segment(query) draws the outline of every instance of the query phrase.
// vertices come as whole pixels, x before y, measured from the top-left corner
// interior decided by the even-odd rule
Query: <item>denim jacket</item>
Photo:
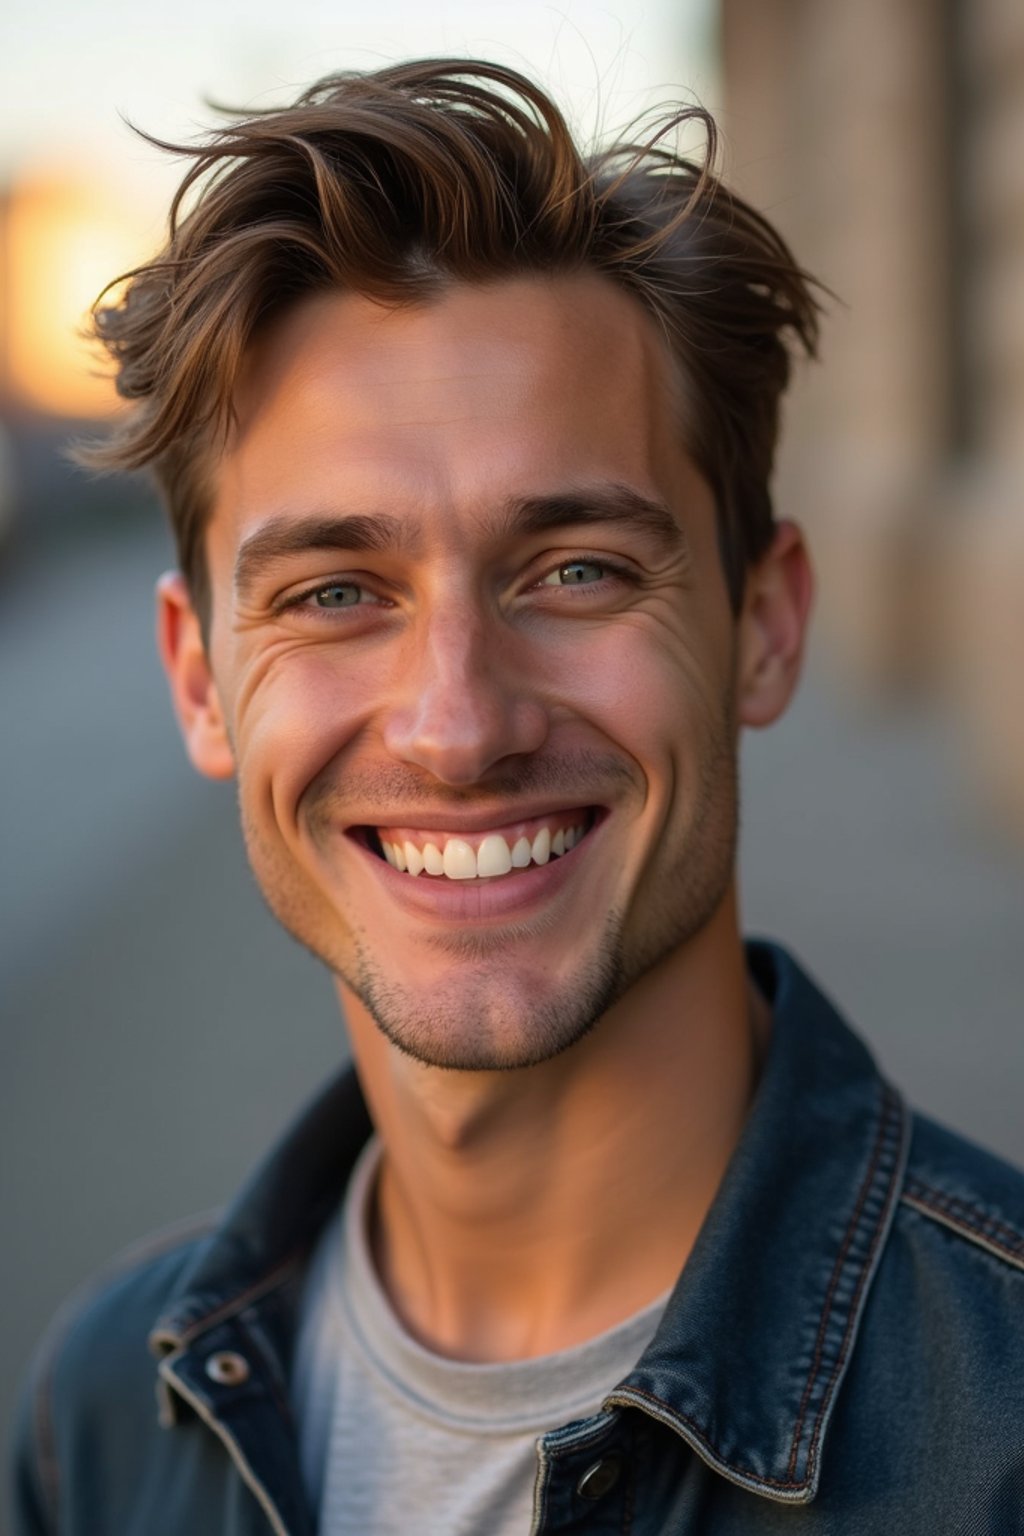
[[[753,1536],[760,1533],[926,1536],[1008,1536],[1024,1532],[1024,1176],[905,1108],[863,1047],[792,959],[775,946],[750,945],[750,967],[775,1009],[772,1044],[744,1133],[652,1343],[594,1417],[555,1428],[539,1441],[533,1534]],[[16,1459],[16,1532],[28,1536],[311,1536],[316,1526],[305,1499],[289,1402],[289,1373],[305,1264],[371,1126],[354,1077],[347,1072],[322,1096],[270,1158],[221,1223],[203,1235],[175,1236],[127,1261],[55,1325],[26,1395]]]

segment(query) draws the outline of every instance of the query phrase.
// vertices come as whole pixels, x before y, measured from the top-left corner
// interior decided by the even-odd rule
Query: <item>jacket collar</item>
[[[772,1042],[744,1133],[654,1339],[635,1369],[607,1401],[637,1407],[675,1429],[705,1461],[735,1483],[783,1503],[807,1503],[815,1496],[832,1408],[848,1365],[870,1288],[896,1207],[909,1141],[907,1117],[899,1096],[879,1075],[870,1054],[791,957],[774,945],[750,944],[747,957],[756,980],[773,1005]]]
[[[348,1067],[324,1089],[261,1164],[189,1265],[150,1335],[150,1346],[159,1356],[187,1344],[228,1315],[233,1314],[281,1284],[300,1269],[340,1197],[356,1159],[373,1129],[353,1068]]]
[[[909,1137],[899,1096],[880,1078],[870,1055],[792,958],[775,945],[748,944],[751,972],[774,1008],[772,1040],[744,1133],[654,1339],[635,1368],[606,1401],[639,1409],[674,1429],[711,1467],[753,1491],[786,1503],[808,1503],[816,1493],[828,1425],[897,1200]],[[166,1359],[168,1380],[194,1343],[210,1350],[225,1324],[251,1313],[260,1298],[294,1292],[281,1314],[275,1375],[285,1368],[303,1264],[341,1193],[371,1126],[353,1070],[347,1069],[318,1099],[259,1170],[190,1265],[150,1336],[151,1348]]]

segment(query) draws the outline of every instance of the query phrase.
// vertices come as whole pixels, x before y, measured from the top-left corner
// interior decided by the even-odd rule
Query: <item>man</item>
[[[735,877],[737,734],[777,718],[796,685],[812,583],[801,533],[774,518],[767,489],[791,345],[814,351],[816,307],[807,282],[774,231],[712,176],[659,144],[581,159],[552,103],[521,77],[484,64],[424,62],[323,82],[290,107],[231,125],[194,156],[166,248],[97,319],[133,409],[100,459],[156,468],[177,534],[181,571],[159,585],[160,645],[191,760],[205,775],[236,778],[250,861],[272,910],[335,975],[358,1069],[329,1088],[215,1229],[133,1256],[58,1328],[35,1373],[17,1465],[23,1533],[494,1533],[1005,1532],[1023,1529],[1024,1183],[1016,1173],[906,1111],[856,1039],[782,949],[741,943]]]

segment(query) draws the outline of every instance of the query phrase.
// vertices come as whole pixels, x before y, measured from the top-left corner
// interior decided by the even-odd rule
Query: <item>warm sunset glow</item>
[[[152,223],[110,196],[105,188],[59,177],[41,175],[20,180],[11,191],[7,211],[8,280],[3,298],[6,311],[0,332],[6,335],[5,375],[12,395],[26,405],[57,415],[88,418],[109,413],[116,401],[113,387],[81,332],[91,303],[108,280],[148,255],[152,237]]]

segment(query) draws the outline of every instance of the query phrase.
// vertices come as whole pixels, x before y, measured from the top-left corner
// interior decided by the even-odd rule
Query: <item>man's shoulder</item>
[[[901,1219],[905,1225],[933,1231],[950,1257],[968,1260],[976,1253],[989,1256],[1024,1285],[1024,1171],[924,1115],[913,1115],[912,1135],[901,1195]]]
[[[148,1342],[154,1322],[198,1256],[217,1219],[213,1214],[192,1218],[161,1230],[126,1249],[67,1298],[38,1346],[22,1390],[14,1437],[16,1497],[20,1507],[37,1509],[36,1523],[24,1516],[19,1529],[49,1529],[61,1507],[62,1481],[58,1469],[76,1454],[76,1444],[85,1425],[92,1439],[90,1455],[103,1459],[102,1437],[109,1431],[123,1442],[156,1422],[155,1364]],[[119,1406],[115,1416],[109,1412],[112,1402]]]
[[[1020,1382],[1024,1367],[1024,1175],[1012,1165],[924,1116],[914,1116],[907,1163],[887,1240],[879,1254],[859,1351],[869,1379],[915,1381],[926,1401],[926,1386],[942,1402],[946,1425],[959,1424],[968,1444],[984,1431],[992,1445],[1003,1444],[1010,1427],[1010,1406],[1020,1401]]]
[[[933,1530],[1017,1531],[1024,1483],[1020,1430],[1021,1379],[1024,1374],[1024,1175],[1008,1163],[926,1117],[913,1116],[907,1161],[886,1240],[879,1245],[874,1274],[835,1418],[834,1444],[849,1451],[833,1456],[831,1489],[839,1504],[850,1495],[864,1467],[870,1465],[873,1490],[897,1508],[911,1486],[917,1489],[919,1529],[927,1523],[921,1511],[935,1511]]]
[[[54,1319],[39,1348],[36,1371],[75,1371],[88,1364],[92,1351],[101,1348],[108,1372],[114,1363],[111,1350],[123,1351],[128,1359],[135,1360],[141,1347],[142,1364],[152,1364],[147,1345],[150,1332],[162,1309],[195,1262],[210,1234],[216,1229],[218,1213],[206,1213],[162,1228],[125,1248],[70,1296]]]
[[[58,1529],[83,1536],[131,1530],[188,1529],[197,1532],[217,1529],[218,1501],[232,1495],[235,1462],[218,1453],[219,1440],[204,1433],[229,1385],[217,1371],[251,1351],[252,1393],[287,1413],[286,1381],[308,1259],[372,1127],[356,1079],[348,1067],[316,1096],[257,1168],[227,1209],[165,1230],[124,1253],[66,1303],[39,1348],[23,1390],[14,1441],[17,1532],[32,1536]],[[177,1500],[188,1497],[173,1460],[187,1440],[203,1463],[204,1524],[191,1509],[177,1519],[178,1502],[155,1517],[150,1504],[162,1489]]]

